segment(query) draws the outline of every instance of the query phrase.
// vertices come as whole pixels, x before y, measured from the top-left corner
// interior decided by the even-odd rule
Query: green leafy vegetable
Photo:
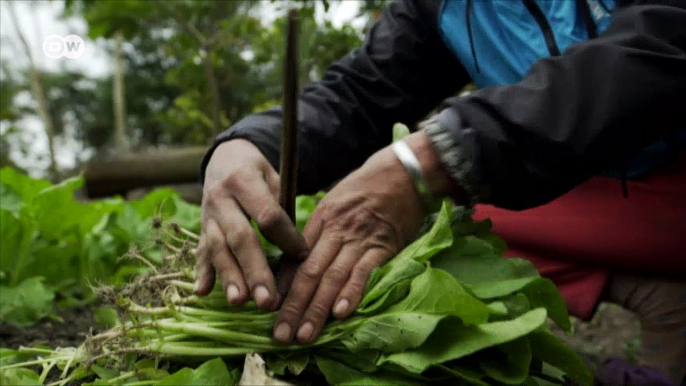
[[[432,335],[421,348],[388,355],[382,358],[381,363],[392,363],[398,365],[411,372],[421,373],[430,367],[467,356],[484,349],[512,341],[533,332],[546,322],[546,312],[544,308],[539,308],[510,321],[503,321],[474,325],[461,325],[452,319],[445,319],[436,329]]]
[[[54,293],[44,285],[44,278],[40,277],[34,277],[25,280],[16,287],[8,287],[0,286],[0,314],[0,321],[4,321],[15,324],[19,326],[28,326],[40,319],[51,314],[53,307],[53,303]]]
[[[32,386],[36,385],[39,386],[44,384],[40,380],[40,376],[34,371],[29,369],[21,368],[16,368],[3,371],[0,375],[0,384],[4,385],[23,386]]]
[[[81,203],[74,196],[83,185],[83,177],[74,177],[55,185],[47,181],[29,177],[7,167],[0,170],[0,283],[3,293],[0,320],[27,326],[46,316],[47,298],[54,299],[57,292],[61,297],[60,305],[78,304],[93,297],[89,286],[95,282],[121,284],[148,269],[149,265],[139,259],[119,259],[133,248],[139,250],[150,249],[150,239],[156,231],[152,220],[159,217],[192,231],[199,231],[200,208],[183,201],[177,193],[170,189],[158,189],[139,201],[127,202],[119,198]],[[161,254],[149,253],[144,257],[156,264],[162,264]],[[39,287],[36,280],[43,278]]]
[[[96,292],[107,307],[96,309],[96,320],[110,329],[88,338],[79,348],[64,349],[25,348],[0,352],[2,381],[43,383],[47,371],[39,374],[30,369],[57,367],[63,372],[61,383],[92,376],[92,385],[117,384],[140,385],[232,385],[240,379],[239,360],[252,352],[264,356],[269,371],[281,376],[320,376],[333,385],[392,384],[461,384],[474,385],[507,384],[538,385],[543,373],[560,373],[587,384],[592,377],[579,357],[545,328],[548,316],[564,329],[571,328],[565,304],[551,280],[540,277],[534,266],[525,260],[501,257],[507,245],[490,231],[491,221],[472,221],[470,211],[446,202],[439,211],[427,219],[424,230],[388,264],[373,271],[365,289],[362,301],[352,318],[328,322],[318,339],[308,345],[284,346],[273,341],[271,335],[277,312],[259,311],[253,301],[238,309],[228,305],[219,280],[207,298],[193,295],[193,270],[199,230],[199,208],[182,201],[171,189],[161,189],[132,204],[116,199],[84,204],[74,201],[73,194],[83,183],[78,177],[56,185],[22,180],[22,176],[3,170],[11,182],[3,185],[2,195],[12,199],[0,208],[3,224],[3,251],[14,257],[1,263],[5,274],[0,314],[5,319],[25,326],[51,313],[56,290],[63,297],[85,289],[88,279],[108,279],[110,284],[97,287]],[[297,199],[297,227],[302,230],[323,194],[302,196]],[[163,360],[181,363],[203,363],[198,368],[185,367],[171,374],[157,365]],[[262,246],[273,263],[277,263],[281,252],[259,233]],[[62,208],[51,208],[48,202],[59,202]],[[71,217],[67,212],[78,215],[83,221]],[[37,272],[50,280],[36,277]]]
[[[162,379],[157,385],[166,385],[170,386],[185,385],[229,386],[234,385],[238,382],[236,375],[228,370],[224,362],[221,359],[217,358],[208,361],[198,367],[197,369],[185,368],[169,376]]]

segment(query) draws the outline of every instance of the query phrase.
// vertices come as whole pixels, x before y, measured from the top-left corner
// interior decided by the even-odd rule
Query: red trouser
[[[623,199],[619,180],[605,177],[595,177],[577,187],[567,194],[546,205],[523,211],[509,211],[485,205],[477,206],[476,219],[490,218],[493,222],[493,231],[507,241],[509,248],[506,257],[522,257],[536,265],[542,275],[554,281],[566,301],[570,314],[585,320],[591,319],[611,272],[622,271],[686,278],[686,155],[682,154],[677,165],[671,165],[654,173],[644,180],[628,182],[629,198]]]

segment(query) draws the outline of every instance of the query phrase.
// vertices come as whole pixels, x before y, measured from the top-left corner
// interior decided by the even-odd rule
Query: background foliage
[[[81,164],[95,157],[103,157],[114,152],[173,146],[207,144],[215,134],[250,113],[280,102],[285,6],[290,5],[301,9],[301,61],[303,86],[319,78],[328,65],[361,44],[366,29],[346,24],[336,27],[332,21],[338,1],[218,1],[208,0],[136,1],[51,0],[64,5],[62,18],[86,20],[89,42],[106,49],[115,70],[121,70],[121,81],[115,76],[91,77],[83,73],[65,69],[49,73],[36,65],[53,128],[51,135],[60,144],[69,139],[77,165],[63,175],[44,167],[37,173],[55,182],[74,174]],[[3,61],[1,75],[0,134],[0,166],[17,166],[17,159],[26,155],[32,142],[21,123],[26,117],[40,118],[36,94],[31,92],[31,69]],[[361,1],[358,16],[368,25],[388,1]],[[120,85],[123,108],[117,111],[115,100]],[[22,96],[31,100],[23,105],[16,101]],[[116,132],[117,121],[122,118],[121,132]],[[31,27],[19,26],[27,34],[31,34]]]

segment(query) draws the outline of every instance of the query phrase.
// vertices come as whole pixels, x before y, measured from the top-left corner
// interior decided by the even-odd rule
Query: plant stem
[[[253,348],[237,347],[207,348],[199,348],[186,345],[182,342],[174,343],[163,343],[158,346],[148,346],[140,347],[141,351],[155,352],[166,355],[181,356],[221,357],[239,356],[246,355],[255,351]]]
[[[61,357],[56,357],[43,358],[35,360],[18,363],[17,363],[10,365],[2,366],[3,371],[4,370],[13,368],[26,367],[37,365],[42,365],[46,363],[49,363],[56,360],[67,359],[67,357]]]
[[[49,362],[49,364],[43,368],[39,379],[39,383],[43,384],[49,373],[52,368],[56,365],[57,361],[55,360],[51,361],[53,362]]]
[[[158,322],[156,327],[172,332],[189,334],[203,337],[232,344],[252,344],[270,347],[274,344],[271,338],[255,335],[209,327],[202,324],[192,324],[188,323],[180,324]]]
[[[133,251],[132,250],[131,255],[134,259],[135,259],[140,261],[152,269],[153,272],[158,272],[158,270],[156,266],[143,256],[137,252]]]
[[[263,314],[248,314],[227,312],[182,306],[178,307],[174,309],[165,307],[145,307],[132,303],[127,306],[127,307],[130,312],[134,314],[165,316],[170,316],[179,313],[191,316],[198,316],[209,319],[217,319],[225,321],[238,320],[246,320],[250,321],[255,320],[274,319],[276,316],[276,312],[272,312]]]
[[[159,243],[171,251],[175,253],[181,253],[182,251],[182,249],[175,246],[166,241],[160,240],[159,239]]]
[[[153,281],[164,280],[173,279],[184,278],[188,278],[189,275],[185,272],[177,272],[173,273],[161,274],[150,277],[149,280]],[[183,283],[185,282],[181,282],[179,283]],[[192,284],[191,287],[192,289]]]
[[[129,371],[118,376],[119,377],[112,378],[106,381],[107,384],[118,384],[115,382],[122,380],[132,377],[133,377],[137,374],[133,371]]]
[[[165,234],[173,240],[183,244],[185,244],[189,243],[189,241],[185,239],[183,239],[179,237],[173,233],[165,229],[164,232]]]
[[[21,353],[45,354],[50,354],[54,355],[55,354],[59,354],[57,351],[48,349],[44,349],[27,347],[22,346],[20,347],[19,347],[17,351]]]
[[[185,339],[193,338],[193,336],[188,334],[184,334],[182,333],[180,334],[169,335],[164,338],[165,343],[166,342],[175,342],[182,341]]]
[[[183,234],[197,241],[201,240],[200,239],[199,235],[196,234],[182,227],[175,223],[170,224],[170,225],[175,232]]]
[[[127,383],[127,386],[140,386],[155,385],[160,382],[158,381],[160,380],[149,380],[145,381],[141,381],[137,382]]]

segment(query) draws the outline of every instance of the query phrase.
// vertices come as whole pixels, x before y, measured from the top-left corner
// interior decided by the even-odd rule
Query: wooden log
[[[172,149],[151,152],[133,153],[115,156],[106,160],[94,161],[86,166],[84,172],[85,184],[84,189],[87,196],[92,199],[117,195],[126,196],[127,192],[134,189],[161,186],[175,184],[198,183],[200,179],[200,164],[208,149],[204,146]]]

